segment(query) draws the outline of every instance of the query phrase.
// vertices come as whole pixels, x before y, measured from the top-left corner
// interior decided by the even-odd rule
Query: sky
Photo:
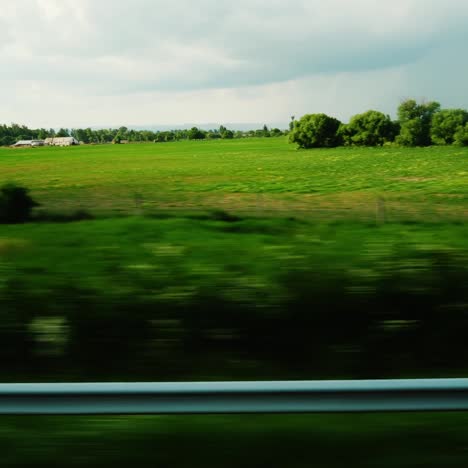
[[[307,113],[323,112],[345,121],[352,115],[370,109],[380,110],[393,116],[400,102],[409,97],[439,101],[443,107],[468,107],[466,46],[468,42],[468,0],[196,0],[15,0],[2,3],[0,13],[0,123],[16,122],[34,127],[141,126],[216,123],[288,123],[292,115],[299,117]]]

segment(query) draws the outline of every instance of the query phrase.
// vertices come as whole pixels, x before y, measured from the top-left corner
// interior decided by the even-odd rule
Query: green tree
[[[394,141],[396,134],[396,126],[389,116],[374,110],[369,110],[367,112],[353,116],[350,120],[349,124],[340,126],[340,132],[346,145],[369,146],[380,146],[387,142]]]
[[[69,131],[67,129],[61,128],[57,134],[55,135],[58,137],[69,137],[70,135]]]
[[[342,142],[342,138],[338,133],[341,123],[338,119],[329,116],[325,114],[308,114],[303,116],[300,120],[295,122],[294,128],[290,134],[290,142],[298,144],[300,148],[333,147],[339,146]]]
[[[418,103],[412,98],[401,103],[398,109],[398,117],[400,125],[400,134],[395,141],[404,146],[427,146],[431,145],[431,128],[432,120],[435,114],[440,111],[440,104],[437,102],[426,102]]]
[[[463,126],[464,127],[459,127],[457,131],[454,136],[454,144],[461,146],[468,146],[468,123]]]
[[[219,129],[219,134],[222,139],[233,139],[234,137],[234,132],[221,125]]]
[[[272,128],[274,129],[270,130],[270,133],[272,137],[278,137],[283,135],[283,132],[278,128]]]
[[[47,138],[48,134],[47,130],[45,129],[39,129],[37,133],[37,135],[38,139],[45,140]]]
[[[453,144],[456,139],[456,135],[459,130],[464,128],[468,121],[468,111],[461,109],[445,109],[435,114],[432,120],[431,135],[432,142],[437,145]]]
[[[203,130],[196,128],[198,127],[193,127],[189,130],[188,134],[188,138],[191,140],[200,140],[205,139],[206,135],[206,134]]]
[[[295,115],[291,116],[291,120],[289,125],[289,129],[291,132],[294,128],[295,122],[295,116],[293,116]]]

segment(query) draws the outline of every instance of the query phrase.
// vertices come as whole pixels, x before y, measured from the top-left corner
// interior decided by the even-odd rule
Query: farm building
[[[45,140],[45,144],[51,146],[68,146],[79,145],[80,143],[73,137],[56,137],[54,138],[48,138]]]
[[[21,140],[11,146],[14,147],[31,147],[44,146],[45,143],[44,140]]]

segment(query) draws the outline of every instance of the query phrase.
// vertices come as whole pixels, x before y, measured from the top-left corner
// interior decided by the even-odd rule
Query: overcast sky
[[[0,123],[16,122],[38,127],[173,124],[215,122],[289,122],[290,116],[323,111],[346,121],[350,115],[372,108],[393,114],[401,99],[413,97],[437,100],[445,107],[468,107],[466,47],[468,43],[468,0],[239,0],[13,0],[2,2],[0,13]]]

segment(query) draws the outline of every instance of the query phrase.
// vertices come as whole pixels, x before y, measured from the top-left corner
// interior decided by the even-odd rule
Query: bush
[[[458,131],[463,129],[468,122],[468,111],[461,109],[446,109],[435,114],[432,120],[431,136],[433,144],[440,145],[453,144],[456,140]]]
[[[342,142],[342,138],[338,133],[341,123],[340,121],[325,114],[307,114],[294,124],[294,128],[290,134],[290,142],[298,144],[302,148],[333,147],[339,146]]]
[[[202,140],[206,138],[206,132],[196,127],[192,127],[188,132],[188,139],[191,140]]]
[[[353,116],[348,125],[343,125],[339,131],[342,136],[346,145],[369,146],[382,146],[385,142],[390,142],[394,140],[397,132],[396,126],[389,116],[377,111],[369,110],[367,112]]]
[[[22,223],[27,221],[30,219],[32,210],[34,207],[39,206],[28,194],[28,189],[12,184],[5,184],[0,190],[0,223]]]
[[[454,144],[461,146],[468,146],[468,123],[464,126],[459,128],[454,137],[455,139]]]

